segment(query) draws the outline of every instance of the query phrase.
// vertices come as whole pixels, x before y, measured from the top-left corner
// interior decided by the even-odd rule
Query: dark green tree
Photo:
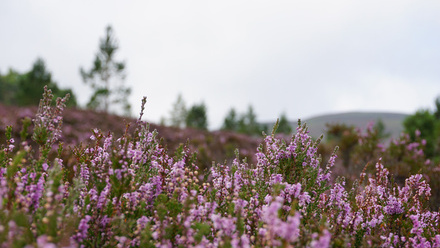
[[[435,102],[435,106],[436,108],[434,114],[436,118],[436,119],[440,121],[440,96],[436,98]]]
[[[18,91],[16,95],[17,102],[20,106],[33,105],[38,105],[39,102],[44,90],[43,90],[45,85],[48,85],[48,88],[52,89],[54,85],[52,82],[52,78],[51,73],[47,71],[44,61],[39,57],[34,63],[31,70],[27,73],[19,77],[18,86]]]
[[[207,120],[206,107],[204,103],[200,103],[202,104],[196,104],[191,107],[188,112],[186,118],[186,126],[188,127],[195,128],[203,130],[207,130]]]
[[[224,120],[223,127],[222,125],[222,130],[237,131],[238,127],[238,123],[237,116],[236,112],[234,108],[231,108]]]
[[[171,126],[176,127],[183,128],[185,124],[186,120],[187,112],[186,108],[185,103],[181,94],[179,94],[177,99],[173,106],[171,113],[170,122]]]
[[[99,50],[95,57],[92,67],[89,71],[86,71],[82,68],[79,69],[84,82],[92,87],[93,93],[87,105],[88,108],[96,110],[100,110],[108,113],[110,105],[114,104],[122,106],[122,110],[125,115],[130,115],[131,106],[128,102],[127,99],[132,90],[124,85],[125,77],[125,62],[121,62],[115,61],[115,54],[119,48],[118,43],[114,35],[112,27],[108,26],[106,29],[105,37],[100,40]]]
[[[283,113],[280,118],[279,120],[277,132],[281,133],[288,134],[292,133],[292,127],[287,118],[285,114],[286,113]]]
[[[238,132],[250,135],[261,135],[263,131],[267,131],[267,127],[261,125],[257,122],[257,118],[252,106],[250,105],[247,112],[241,116],[241,117],[238,122]]]
[[[381,140],[389,138],[391,135],[390,133],[386,132],[386,127],[382,119],[378,119],[374,125],[373,127],[373,131],[377,133],[377,137]]]
[[[17,103],[16,99],[15,97],[19,87],[18,88],[18,83],[21,76],[19,73],[11,69],[10,69],[7,74],[3,75],[0,74],[0,103],[2,103],[6,105],[16,105]]]
[[[428,110],[419,110],[413,115],[407,117],[403,122],[404,128],[405,133],[409,134],[411,140],[415,141],[417,137],[415,136],[420,135],[420,139],[425,139],[426,141],[425,153],[428,158],[432,158],[435,154],[439,140],[440,131],[439,129],[440,127],[439,122],[434,115]]]
[[[76,98],[71,89],[61,90],[57,85],[57,83],[52,80],[52,75],[47,69],[44,60],[39,57],[34,63],[31,70],[26,73],[21,75],[15,72],[11,71],[7,78],[10,80],[9,85],[13,88],[16,84],[17,86],[13,102],[21,106],[38,105],[44,90],[44,86],[47,85],[49,89],[51,89],[54,95],[54,100],[58,97],[64,97],[66,93],[70,93],[70,98],[68,102],[67,101],[67,106],[76,106]]]

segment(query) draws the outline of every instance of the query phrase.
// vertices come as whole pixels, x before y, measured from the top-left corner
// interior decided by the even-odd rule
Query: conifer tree
[[[225,118],[222,128],[222,130],[237,131],[238,127],[238,123],[237,116],[236,112],[234,108],[231,108],[231,109]]]
[[[127,100],[132,90],[124,85],[125,77],[125,62],[119,62],[115,60],[115,54],[119,48],[118,43],[114,35],[112,27],[109,25],[106,29],[105,37],[100,40],[99,49],[94,61],[92,67],[89,71],[85,71],[82,67],[80,70],[81,75],[85,83],[90,85],[94,91],[87,105],[88,108],[103,111],[108,113],[109,111],[110,105],[115,104],[120,105],[124,114],[129,116],[131,107]]]
[[[277,131],[280,133],[289,134],[292,132],[292,127],[288,120],[284,112],[279,119],[278,127]]]
[[[250,105],[249,104],[248,111],[244,114],[243,114],[238,122],[238,132],[251,135],[260,135],[264,129],[257,121],[257,118],[252,106]]]
[[[435,106],[436,108],[434,114],[436,118],[436,119],[440,121],[440,96],[436,98],[435,102]]]
[[[47,68],[44,59],[38,58],[34,63],[30,71],[23,74],[19,74],[11,69],[9,73],[4,79],[9,86],[10,91],[9,94],[13,94],[13,99],[10,98],[9,103],[16,104],[21,106],[38,105],[41,97],[44,91],[44,86],[47,86],[52,92],[55,98],[60,97],[64,97],[67,93],[71,96],[66,105],[70,107],[76,106],[76,98],[71,89],[60,89],[55,81],[52,80],[52,74]]]
[[[176,127],[183,128],[185,124],[187,113],[185,103],[181,94],[179,94],[177,99],[175,103],[173,104],[173,108],[171,112],[170,122],[171,126]]]
[[[191,107],[188,112],[186,118],[186,126],[203,130],[207,130],[207,126],[208,126],[207,120],[206,107],[204,103],[200,103],[202,104],[196,104]]]

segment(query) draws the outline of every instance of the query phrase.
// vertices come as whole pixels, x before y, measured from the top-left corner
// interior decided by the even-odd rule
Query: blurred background
[[[381,160],[398,184],[403,185],[406,177],[421,172],[430,184],[433,192],[431,207],[438,209],[440,203],[440,63],[440,1],[337,1],[239,1],[109,1],[1,0],[0,5],[0,140],[4,140],[6,125],[14,126],[12,136],[19,140],[21,128],[34,116],[45,85],[57,96],[71,95],[67,108],[63,115],[63,143],[70,147],[90,145],[93,128],[98,128],[106,134],[113,132],[119,138],[139,114],[143,96],[148,98],[143,118],[160,133],[161,143],[171,155],[183,144],[197,155],[198,165],[203,171],[209,169],[213,161],[229,164],[236,158],[248,158],[250,163],[256,163],[256,152],[263,139],[262,132],[270,133],[277,119],[279,124],[276,136],[288,142],[299,118],[307,123],[312,137],[316,139],[323,134],[324,138],[318,146],[323,168],[338,145],[337,158],[331,180],[343,175],[350,186],[362,173],[375,174],[375,163]],[[77,162],[70,152],[62,156],[69,168]]]
[[[113,40],[117,47],[112,56],[113,61],[123,64],[125,95],[121,95],[132,108],[128,113],[134,117],[138,116],[142,97],[148,96],[145,119],[155,123],[171,124],[170,114],[178,101],[179,95],[186,109],[203,105],[206,111],[208,129],[215,130],[221,128],[225,118],[233,108],[237,115],[251,111],[260,123],[272,123],[283,114],[290,121],[328,114],[350,112],[379,112],[411,114],[420,109],[434,109],[434,100],[440,93],[440,2],[436,1],[273,1],[109,1],[1,0],[0,5],[0,75],[11,78],[28,73],[34,69],[34,75],[42,65],[61,91],[71,89],[79,107],[85,108],[98,89],[83,76],[93,71],[101,40],[105,39],[107,27],[111,27]],[[120,107],[109,104],[108,111],[123,114]]]

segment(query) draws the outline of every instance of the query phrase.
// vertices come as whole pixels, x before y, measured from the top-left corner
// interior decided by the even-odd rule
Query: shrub
[[[298,246],[303,247],[357,247],[366,246],[425,247],[440,247],[439,214],[428,210],[426,201],[431,195],[430,187],[420,174],[410,176],[402,187],[393,183],[382,161],[378,160],[373,174],[362,174],[360,181],[347,190],[344,179],[332,180],[331,174],[336,157],[335,151],[324,164],[317,152],[320,140],[314,141],[308,134],[306,126],[299,124],[296,133],[288,143],[274,137],[274,133],[267,135],[257,151],[255,166],[236,158],[231,165],[221,164],[213,165],[208,173],[202,174],[196,163],[196,157],[183,145],[174,156],[169,156],[157,140],[157,132],[149,130],[148,125],[139,120],[135,131],[118,138],[95,129],[91,139],[93,143],[85,147],[63,148],[58,142],[62,120],[61,114],[65,100],[59,99],[55,107],[50,106],[52,96],[47,90],[34,122],[33,140],[39,147],[37,151],[26,142],[18,144],[10,137],[11,127],[7,131],[7,140],[0,152],[0,243],[5,247],[45,246],[51,247],[236,247]],[[58,155],[67,151],[74,154],[77,160],[72,167],[66,167]]]

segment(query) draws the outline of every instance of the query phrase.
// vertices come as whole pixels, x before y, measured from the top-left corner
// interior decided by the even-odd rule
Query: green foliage
[[[191,107],[188,112],[186,118],[186,126],[188,127],[195,128],[203,130],[207,130],[207,120],[206,107],[204,103],[200,103],[202,104],[196,104]]]
[[[243,115],[241,117],[238,123],[238,130],[240,133],[251,134],[261,134],[262,131],[260,126],[257,122],[256,119],[256,115],[254,111],[252,106],[250,105],[247,112]]]
[[[377,133],[379,138],[380,139],[384,139],[389,138],[391,134],[386,132],[386,128],[384,123],[380,118],[375,124],[373,128]]]
[[[434,114],[437,120],[440,120],[440,96],[438,97],[437,97],[435,101],[435,105],[436,107],[435,112]]]
[[[108,26],[106,29],[106,33],[104,38],[100,40],[99,50],[97,54],[90,70],[86,71],[82,68],[80,68],[80,73],[84,82],[90,85],[94,91],[87,105],[88,108],[96,110],[101,110],[105,112],[109,112],[110,105],[115,104],[121,106],[122,110],[125,115],[130,115],[131,107],[127,100],[127,99],[131,92],[130,88],[124,86],[125,72],[125,62],[121,62],[115,61],[115,54],[119,47],[117,41],[114,36],[112,27]]]
[[[46,84],[50,84],[48,86],[49,88],[53,87],[52,82],[52,78],[51,73],[47,71],[45,64],[43,60],[39,58],[33,65],[32,69],[27,73],[21,77],[18,82],[19,89],[17,95],[18,104],[22,106],[33,105],[37,105],[43,93],[43,89]]]
[[[17,91],[18,91],[18,82],[21,75],[15,71],[11,69],[10,69],[8,73],[9,74],[3,75],[0,74],[0,102],[5,104],[8,105],[12,105],[17,104],[16,101],[17,100],[15,96]]]
[[[238,128],[238,123],[237,116],[236,112],[234,108],[230,108],[232,109],[230,110],[225,118],[222,128],[222,130],[236,131]]]
[[[60,89],[57,84],[57,83],[52,80],[52,74],[48,71],[43,59],[38,58],[34,63],[30,71],[22,74],[10,69],[7,75],[0,75],[0,102],[9,105],[16,105],[23,106],[38,105],[38,104],[43,93],[43,88],[47,85],[54,95],[56,100],[57,97],[62,97],[67,94],[70,94],[70,100],[67,104],[68,107],[73,107],[77,106],[76,98],[71,89]]]
[[[185,124],[187,115],[187,111],[186,108],[185,103],[181,94],[179,94],[177,99],[173,106],[172,110],[170,114],[170,122],[171,126],[176,127],[183,128]]]
[[[279,121],[277,131],[279,133],[289,134],[292,133],[292,127],[287,118],[285,114],[286,113],[283,113],[280,118]]]
[[[238,116],[234,108],[230,110],[225,118],[222,128],[222,130],[226,130],[233,131],[249,135],[261,135],[263,131],[267,132],[268,129],[267,126],[258,124],[256,115],[252,106],[249,106],[247,112]]]
[[[440,120],[436,119],[435,115],[428,110],[418,110],[415,114],[410,116],[405,119],[403,124],[405,132],[410,135],[411,140],[415,141],[418,136],[426,141],[426,146],[425,153],[429,158],[433,158],[435,154],[438,149],[438,145],[440,132]]]

